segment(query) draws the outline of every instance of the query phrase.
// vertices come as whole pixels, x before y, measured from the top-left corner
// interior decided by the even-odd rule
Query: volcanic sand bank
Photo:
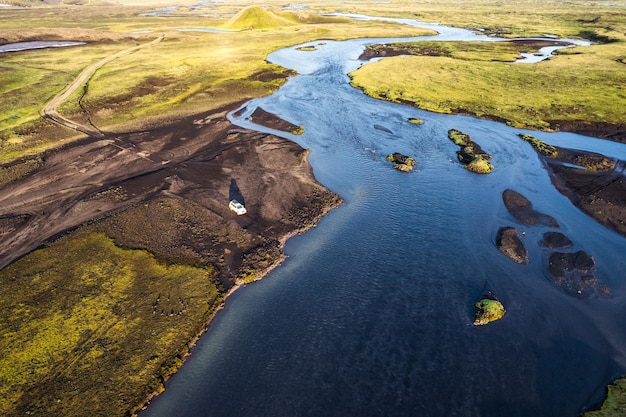
[[[6,340],[7,358],[32,356],[40,362],[12,360],[9,374],[18,376],[0,390],[10,402],[0,405],[0,410],[8,416],[40,411],[49,415],[122,415],[142,403],[151,391],[160,392],[161,381],[177,369],[195,336],[200,333],[226,296],[241,284],[258,279],[283,260],[282,246],[287,237],[315,225],[319,218],[342,201],[316,181],[307,160],[308,151],[293,142],[275,136],[237,128],[224,117],[233,106],[186,119],[164,128],[80,140],[48,153],[36,161],[24,160],[26,175],[20,177],[19,164],[12,166],[17,176],[0,188],[0,258],[1,290],[16,297],[0,300],[8,314],[0,322],[0,329],[13,336]],[[56,328],[60,329],[69,347],[56,347],[58,355],[36,351],[57,339]],[[228,203],[233,197],[244,203],[249,213],[240,217],[229,210]],[[117,400],[106,401],[108,389]],[[82,387],[77,392],[66,387]]]

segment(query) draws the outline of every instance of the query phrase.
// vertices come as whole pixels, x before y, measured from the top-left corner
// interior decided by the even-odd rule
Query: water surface
[[[65,41],[31,41],[27,42],[20,42],[0,45],[0,53],[9,52],[14,52],[19,51],[36,49],[53,48],[60,47],[77,46],[86,44],[85,42]]]
[[[232,295],[179,373],[166,384],[166,390],[140,417],[261,416],[575,416],[587,406],[602,399],[606,383],[626,371],[626,330],[622,322],[626,310],[624,277],[626,239],[583,214],[552,186],[548,173],[531,146],[516,136],[524,131],[555,145],[591,150],[624,159],[626,146],[570,133],[530,132],[467,116],[435,114],[370,98],[348,85],[347,73],[362,64],[357,59],[366,44],[398,40],[370,39],[365,40],[309,42],[316,51],[297,51],[299,45],[272,53],[267,60],[298,71],[275,95],[250,101],[242,117],[231,119],[239,126],[273,132],[245,120],[258,106],[306,129],[301,137],[275,132],[313,150],[309,158],[319,181],[345,198],[345,204],[323,219],[317,227],[286,242],[287,261],[264,279]],[[609,297],[574,298],[553,285],[547,272],[548,253],[537,244],[548,227],[522,227],[505,209],[501,195],[508,187],[530,198],[536,209],[557,218],[561,231],[575,243],[573,250],[585,250],[597,260],[597,275],[611,290]],[[493,156],[494,172],[485,176],[469,173],[456,160],[456,147],[447,137],[448,129],[463,130]],[[513,226],[527,233],[522,237],[531,257],[529,265],[518,265],[499,253],[495,246],[495,235],[501,226]],[[508,310],[504,318],[485,327],[473,327],[473,305],[486,290],[493,290]],[[394,171],[384,157],[394,151],[417,157],[416,171],[408,174]],[[433,25],[442,35],[418,39],[494,40],[471,32]],[[406,122],[411,117],[425,120],[419,127]]]

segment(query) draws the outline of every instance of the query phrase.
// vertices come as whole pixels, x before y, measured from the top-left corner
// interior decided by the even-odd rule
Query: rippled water
[[[287,261],[266,278],[233,294],[180,372],[167,383],[167,389],[140,417],[178,416],[574,416],[589,404],[601,400],[606,382],[626,371],[626,330],[622,321],[626,310],[624,276],[626,240],[583,214],[552,186],[548,174],[531,147],[516,136],[521,131],[497,123],[464,116],[435,114],[372,99],[349,86],[346,73],[361,64],[356,60],[365,44],[382,41],[373,39],[341,42],[316,42],[317,51],[280,50],[268,59],[303,74],[289,80],[275,95],[247,103],[248,112],[234,123],[265,131],[269,130],[244,121],[257,105],[305,128],[303,136],[286,136],[313,150],[309,158],[319,181],[341,195],[346,203],[323,219],[317,228],[286,242]],[[598,277],[611,289],[610,297],[579,300],[552,286],[547,273],[547,253],[537,245],[546,227],[522,227],[506,211],[500,194],[509,187],[530,198],[537,210],[557,218],[563,232],[581,249],[595,256]],[[456,146],[446,138],[451,127],[469,133],[493,158],[494,172],[483,177],[464,170],[455,159]],[[596,151],[624,159],[626,146],[573,134],[529,132],[551,144]],[[494,244],[497,230],[503,226],[514,226],[527,233],[523,238],[531,259],[529,265],[518,265],[499,253]],[[508,310],[504,318],[485,327],[473,327],[473,305],[487,288],[495,292]],[[406,174],[393,170],[384,155],[396,151],[418,157],[416,171]],[[437,27],[445,39],[482,38],[462,30]],[[409,116],[425,120],[421,126],[406,123]]]

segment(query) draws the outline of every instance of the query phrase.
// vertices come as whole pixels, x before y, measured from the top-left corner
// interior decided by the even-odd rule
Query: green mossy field
[[[164,125],[175,119],[272,93],[293,73],[284,68],[265,62],[268,53],[295,44],[320,39],[343,39],[370,36],[417,36],[431,31],[388,22],[361,22],[339,17],[324,17],[314,13],[306,14],[280,13],[258,7],[245,8],[241,5],[225,4],[216,12],[211,6],[206,10],[216,17],[195,16],[171,18],[145,15],[154,8],[98,6],[12,9],[3,10],[4,19],[0,23],[0,42],[14,42],[32,40],[70,40],[88,42],[82,46],[35,50],[3,54],[0,68],[0,163],[53,148],[77,137],[75,131],[59,128],[41,115],[43,107],[89,65],[117,52],[165,36],[161,42],[116,59],[96,71],[88,81],[63,103],[58,110],[62,115],[82,123],[88,121],[104,131],[120,132]],[[211,32],[206,30],[229,28],[227,32]],[[240,11],[236,20],[232,17],[235,11]]]
[[[28,414],[58,416],[87,415],[93,416],[114,415],[122,416],[129,411],[129,404],[140,404],[150,392],[158,390],[163,377],[174,371],[187,350],[187,342],[193,339],[221,301],[221,294],[215,283],[215,272],[211,267],[203,268],[161,263],[146,251],[121,249],[103,234],[79,232],[64,238],[50,246],[36,251],[0,271],[0,310],[0,352],[0,414],[7,416]]]
[[[513,42],[430,42],[386,45],[391,48],[403,49],[409,56],[399,56],[368,64],[350,74],[353,85],[373,97],[396,102],[409,103],[421,109],[443,113],[465,113],[504,121],[513,126],[550,130],[569,129],[573,126],[595,124],[611,125],[622,129],[626,123],[623,110],[626,106],[626,67],[623,62],[626,55],[626,20],[620,7],[600,6],[592,8],[583,3],[575,2],[559,7],[557,15],[553,5],[535,6],[530,10],[521,6],[514,17],[506,14],[507,5],[495,7],[488,15],[481,7],[468,5],[468,11],[458,15],[467,20],[462,26],[501,36],[542,36],[546,34],[592,40],[592,45],[562,49],[551,59],[535,64],[510,64],[522,51],[531,52],[526,45]],[[458,24],[458,20],[444,13],[443,23]],[[535,22],[521,26],[531,15]],[[551,23],[551,30],[536,31]],[[494,19],[502,18],[499,25],[494,26]]]

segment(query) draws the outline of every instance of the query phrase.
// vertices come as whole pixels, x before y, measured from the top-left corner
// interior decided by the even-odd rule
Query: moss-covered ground
[[[626,84],[626,68],[623,63],[626,52],[626,22],[622,8],[600,3],[589,4],[580,2],[539,5],[529,2],[514,3],[517,9],[513,15],[509,9],[512,4],[486,1],[479,5],[474,2],[464,3],[464,11],[454,16],[440,3],[441,15],[438,21],[504,36],[542,36],[552,34],[562,37],[586,38],[596,42],[590,46],[582,46],[561,50],[555,57],[537,64],[507,64],[524,46],[513,42],[480,44],[452,42],[409,44],[406,50],[414,56],[393,57],[366,65],[351,74],[352,84],[372,96],[387,100],[413,104],[422,109],[444,113],[461,112],[505,121],[514,126],[541,129],[556,129],[582,122],[625,126],[622,108],[626,108],[626,96],[622,87]],[[435,11],[425,12],[415,11],[414,17],[429,20]],[[429,5],[427,9],[435,9],[436,5]]]
[[[626,415],[626,378],[622,378],[609,385],[607,391],[607,396],[600,409],[584,413],[581,417],[618,417]]]
[[[215,272],[212,268],[164,264],[145,251],[118,248],[105,234],[79,232],[35,252],[0,271],[0,310],[0,352],[0,415],[11,416],[34,414],[56,416],[89,415],[123,416],[129,409],[129,404],[140,404],[150,392],[160,389],[161,377],[174,371],[187,350],[186,342],[194,338],[223,297],[215,283]]]

